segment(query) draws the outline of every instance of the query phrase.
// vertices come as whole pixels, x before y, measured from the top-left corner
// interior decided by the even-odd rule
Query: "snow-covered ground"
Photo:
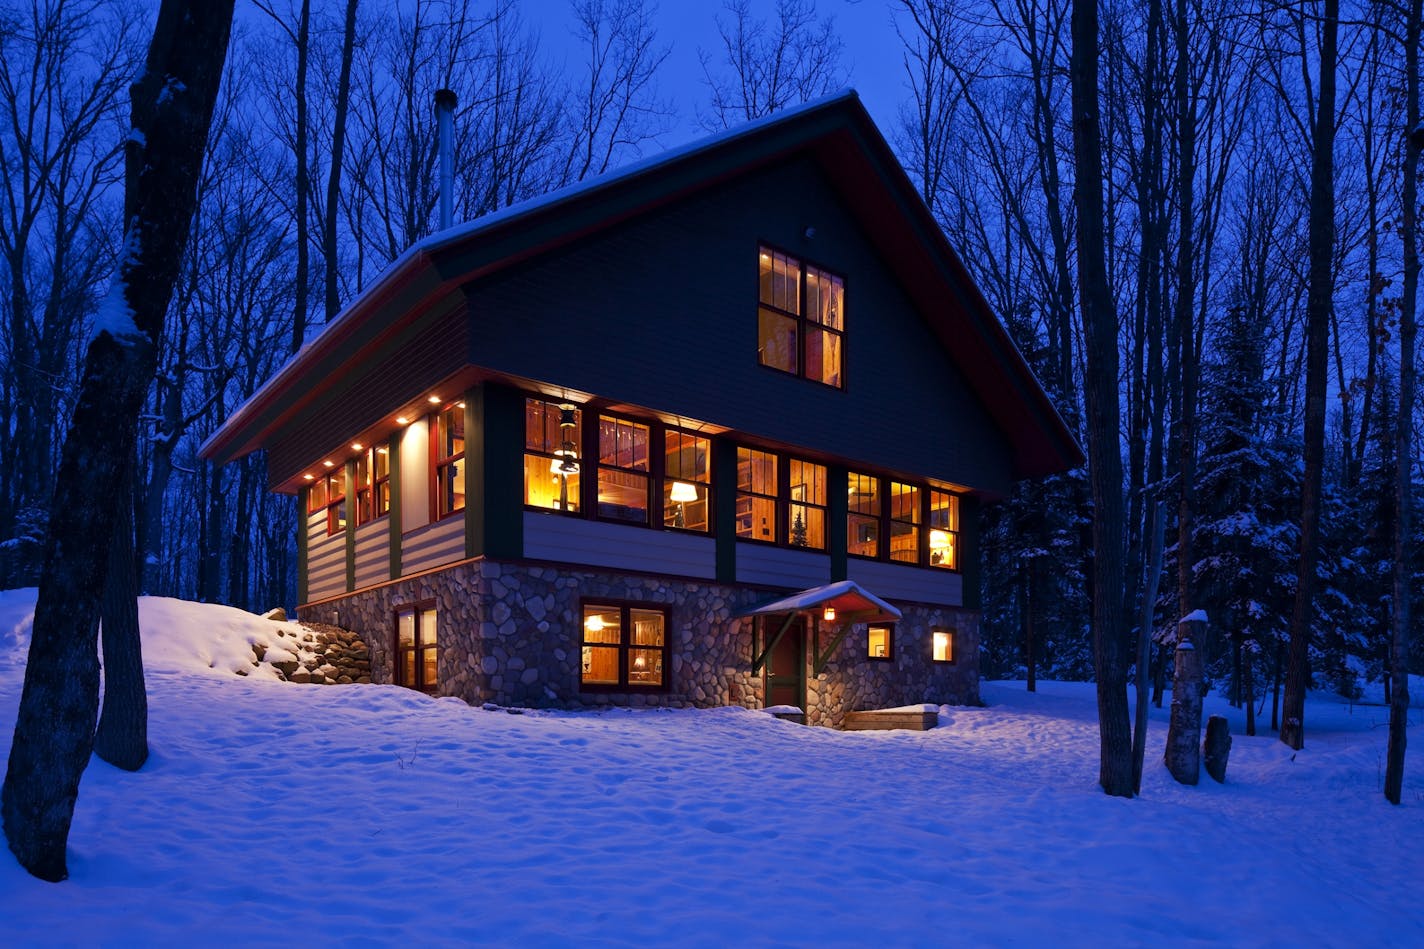
[[[1244,738],[1239,715],[1211,697],[1206,712],[1230,714],[1235,732],[1227,785],[1176,786],[1160,763],[1166,713],[1154,709],[1144,796],[1134,801],[1107,798],[1096,787],[1097,735],[1091,686],[1045,683],[1031,696],[1020,683],[985,683],[986,708],[944,708],[931,732],[843,733],[794,725],[743,709],[506,714],[385,686],[300,686],[228,671],[249,661],[251,640],[271,640],[274,624],[227,609],[151,599],[141,603],[150,696],[152,760],[137,775],[94,761],[84,776],[70,846],[70,881],[52,886],[32,879],[0,851],[0,945],[396,944],[779,946],[1136,945],[1424,946],[1424,904],[1418,899],[1424,839],[1424,728],[1414,726],[1402,808],[1381,798],[1386,710],[1315,697],[1308,709],[1306,750],[1294,756],[1272,737]],[[20,691],[33,591],[0,593],[0,747],[7,751]]]

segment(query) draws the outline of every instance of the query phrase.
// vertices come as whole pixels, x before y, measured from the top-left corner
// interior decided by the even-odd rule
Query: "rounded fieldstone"
[[[493,656],[486,655],[482,660],[480,666],[481,670],[487,675],[493,675],[499,670],[499,661]]]

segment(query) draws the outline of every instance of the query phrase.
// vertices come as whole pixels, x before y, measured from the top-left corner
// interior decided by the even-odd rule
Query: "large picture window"
[[[649,524],[649,492],[650,430],[648,425],[609,416],[599,416],[599,454],[597,512],[599,518],[641,524]]]
[[[395,674],[396,684],[430,693],[438,690],[438,667],[439,649],[437,611],[433,604],[427,607],[403,607],[396,610],[396,637]]]
[[[439,519],[465,509],[465,435],[464,426],[465,404],[460,402],[445,407],[436,415],[433,427],[433,445],[436,507],[435,516]]]
[[[560,405],[529,397],[525,411],[524,504],[528,507],[574,514],[580,511],[580,473],[577,458],[582,435],[582,411],[569,404]]]
[[[760,246],[759,258],[758,358],[762,365],[838,388],[843,387],[844,282],[841,278],[766,246]]]
[[[587,603],[582,607],[581,662],[581,687],[595,689],[661,690],[666,688],[666,675],[669,668],[667,639],[668,619],[666,610],[639,604]]]
[[[711,441],[705,437],[670,428],[665,431],[664,446],[663,499],[663,522],[665,527],[706,532],[710,529],[709,505]]]

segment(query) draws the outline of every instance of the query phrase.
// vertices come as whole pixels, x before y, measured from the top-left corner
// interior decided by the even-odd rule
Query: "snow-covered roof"
[[[805,590],[737,613],[738,617],[744,618],[759,615],[790,613],[814,610],[828,606],[836,609],[838,618],[854,623],[865,622],[894,622],[903,616],[900,610],[865,590],[854,581],[843,580]]]

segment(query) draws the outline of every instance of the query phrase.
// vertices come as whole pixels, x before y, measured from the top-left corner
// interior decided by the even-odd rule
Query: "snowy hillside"
[[[254,637],[271,637],[273,624],[226,608],[143,600],[153,757],[140,774],[124,774],[96,760],[84,776],[70,848],[70,882],[42,884],[0,857],[0,945],[171,944],[824,945],[868,946],[1189,944],[1375,946],[1424,944],[1424,914],[1417,893],[1424,828],[1424,728],[1412,728],[1404,807],[1390,807],[1380,795],[1386,710],[1317,698],[1308,708],[1306,750],[1294,756],[1272,737],[1235,736],[1227,785],[1175,786],[1159,763],[1166,714],[1155,710],[1143,799],[1108,799],[1095,788],[1097,739],[1091,686],[1046,683],[1032,696],[1018,683],[985,684],[986,709],[944,708],[932,732],[843,733],[793,725],[742,709],[589,713],[486,711],[388,686],[302,686],[229,671],[251,660]],[[21,685],[32,590],[0,594],[0,743],[7,752]]]

